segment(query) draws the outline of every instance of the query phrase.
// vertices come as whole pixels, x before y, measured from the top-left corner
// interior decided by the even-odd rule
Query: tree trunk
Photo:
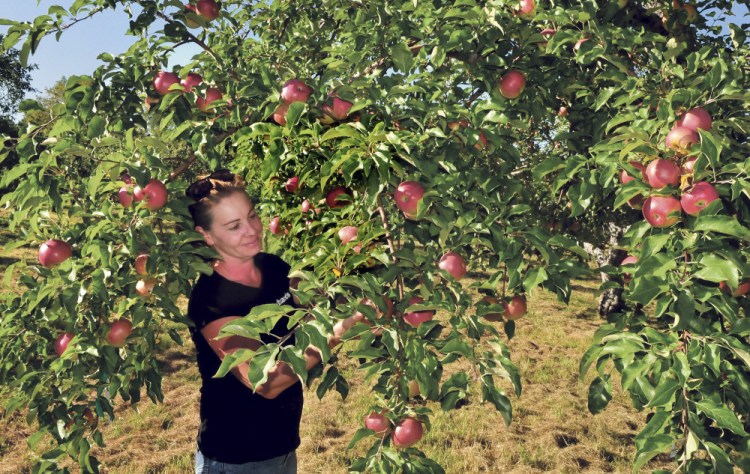
[[[626,252],[617,248],[620,239],[627,228],[618,226],[617,224],[611,222],[607,224],[608,236],[607,242],[601,247],[597,247],[590,243],[584,243],[583,247],[594,259],[599,267],[607,265],[618,265],[626,255]],[[624,306],[624,302],[622,298],[622,288],[611,288],[604,291],[600,298],[598,310],[600,316],[605,317],[614,312],[621,310]],[[600,273],[602,282],[608,281],[609,277],[605,272]]]

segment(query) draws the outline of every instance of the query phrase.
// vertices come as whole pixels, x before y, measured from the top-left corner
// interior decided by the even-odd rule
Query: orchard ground
[[[523,395],[514,402],[514,420],[508,428],[492,406],[479,404],[480,395],[474,386],[466,404],[454,412],[443,413],[437,403],[428,403],[435,413],[432,429],[417,446],[444,467],[447,473],[630,472],[635,451],[634,437],[644,425],[646,413],[640,413],[631,408],[629,401],[617,388],[620,381],[614,380],[614,399],[603,413],[591,416],[586,407],[587,390],[594,371],[583,381],[578,380],[578,364],[600,322],[596,310],[599,282],[593,278],[574,282],[574,294],[568,307],[558,302],[552,294],[537,289],[529,299],[529,314],[517,322],[516,335],[509,343],[513,359],[518,365],[523,381]],[[198,424],[199,377],[187,328],[178,328],[186,344],[182,347],[166,341],[160,358],[164,379],[164,404],[154,405],[147,398],[134,408],[120,403],[115,421],[99,420],[99,427],[105,433],[106,447],[96,449],[95,455],[104,463],[103,472],[125,474],[191,472],[194,460],[195,436]],[[366,451],[372,439],[364,439],[350,452],[346,448],[355,431],[363,426],[372,394],[355,369],[356,361],[346,360],[341,366],[353,386],[349,397],[343,402],[338,394],[331,392],[322,400],[318,400],[313,389],[307,392],[301,432],[302,442],[298,452],[300,473],[345,473],[350,460]],[[0,473],[28,473],[37,454],[28,450],[26,439],[36,428],[27,426],[23,413],[0,418]],[[18,259],[36,260],[36,249],[22,248],[0,254],[0,273]],[[667,454],[658,457],[643,470],[670,468]],[[13,239],[0,215],[0,246],[4,246]],[[10,395],[0,389],[0,407]],[[471,370],[468,364],[450,370]],[[470,278],[481,278],[481,274],[470,274]]]

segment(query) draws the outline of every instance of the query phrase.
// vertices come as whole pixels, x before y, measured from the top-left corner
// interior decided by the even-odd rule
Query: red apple
[[[329,117],[335,121],[341,121],[347,118],[350,110],[353,105],[352,103],[344,100],[337,97],[333,97],[333,105],[326,104],[322,107],[322,111]]]
[[[285,184],[284,186],[286,191],[290,193],[292,193],[296,192],[299,188],[299,177],[295,176],[293,177],[288,179]]]
[[[184,88],[186,92],[192,92],[192,88],[197,86],[201,84],[203,80],[202,76],[196,73],[190,72],[185,78],[180,81],[181,84]]]
[[[687,128],[696,132],[700,129],[706,130],[710,130],[712,123],[712,117],[706,110],[700,107],[696,107],[687,111],[679,120],[676,124]]]
[[[418,327],[421,323],[429,321],[433,319],[434,315],[434,311],[427,310],[421,311],[411,312],[404,314],[403,318],[407,323],[413,327]],[[423,303],[424,300],[420,297],[416,296],[411,298],[408,302],[409,306]]]
[[[128,186],[124,186],[119,189],[117,196],[118,196],[118,200],[122,206],[126,208],[131,208],[132,204],[134,198],[131,192],[133,187],[129,185]]]
[[[700,213],[702,209],[715,200],[719,199],[719,195],[715,188],[708,182],[698,182],[682,194],[680,202],[684,212],[692,216],[696,216]]]
[[[310,211],[311,210],[311,206],[310,202],[306,199],[301,203],[301,211],[304,213],[306,213]]]
[[[172,85],[180,82],[179,76],[175,73],[164,71],[159,71],[156,75],[153,81],[154,88],[158,94],[163,96],[169,93]]]
[[[737,297],[742,296],[750,292],[750,280],[747,280],[740,282],[736,290],[732,291],[729,286],[725,281],[720,282],[719,287],[723,292],[727,294],[731,294],[732,296]]]
[[[656,195],[648,197],[642,207],[642,212],[647,222],[654,227],[658,228],[669,227],[682,220],[681,213],[681,206],[679,200],[671,196],[665,196]]]
[[[282,88],[281,93],[281,98],[285,103],[290,104],[296,102],[306,102],[308,99],[312,91],[310,87],[305,84],[302,80],[297,79],[293,79],[286,82]]]
[[[338,236],[344,245],[357,238],[358,232],[358,228],[354,226],[345,226],[338,231]]]
[[[534,17],[535,4],[534,0],[520,0],[517,10],[517,13],[520,17],[528,19]]]
[[[517,295],[511,298],[510,302],[506,302],[502,304],[504,310],[503,317],[508,320],[515,320],[520,318],[527,313],[527,305],[525,296],[521,295]]]
[[[272,234],[277,235],[281,233],[281,229],[280,218],[277,216],[275,216],[270,220],[269,225],[269,230]]]
[[[694,173],[695,162],[697,161],[698,157],[694,156],[691,156],[686,158],[681,167],[681,168],[683,175],[689,175]]]
[[[138,186],[135,187],[134,194],[135,201],[145,200],[146,207],[151,210],[157,210],[163,207],[168,202],[168,192],[165,185],[157,179],[151,179],[147,185],[142,189]]]
[[[216,88],[208,88],[205,93],[205,97],[198,97],[196,100],[196,106],[199,110],[203,112],[207,112],[211,107],[212,103],[223,98],[223,94],[221,90]]]
[[[645,172],[647,168],[641,163],[634,161],[630,161],[630,165],[641,171],[641,177],[645,182],[646,178]],[[622,170],[620,176],[620,181],[624,184],[631,181],[635,179],[635,178],[628,174],[627,170]]]
[[[54,349],[58,357],[63,355],[74,335],[74,333],[66,332],[59,335],[56,339],[54,343]]]
[[[636,209],[641,209],[644,202],[644,196],[640,194],[638,194],[632,198],[627,201],[627,203],[631,208]]]
[[[695,144],[699,143],[699,135],[694,131],[684,126],[676,125],[670,131],[667,135],[665,142],[667,147],[670,148],[679,153],[685,153]]]
[[[375,435],[381,438],[385,437],[390,431],[390,423],[387,417],[379,413],[373,412],[366,416],[365,421],[365,427],[371,430],[375,431]]]
[[[422,439],[423,433],[423,428],[421,423],[412,417],[408,417],[401,421],[394,430],[392,437],[394,446],[401,448],[407,448],[415,444]]]
[[[196,12],[207,21],[212,21],[216,19],[219,15],[219,8],[217,3],[213,0],[198,0],[196,3]]]
[[[499,91],[506,99],[514,99],[520,96],[524,89],[526,84],[526,77],[522,72],[515,70],[511,70],[502,77],[499,83]]]
[[[136,292],[140,295],[145,297],[149,296],[152,292],[157,283],[157,280],[149,278],[145,278],[147,279],[142,279],[137,281],[135,288]]]
[[[347,206],[351,201],[351,192],[346,188],[341,186],[337,186],[332,189],[328,192],[326,196],[325,201],[328,206],[332,208],[341,208]]]
[[[65,261],[72,256],[72,249],[70,245],[62,240],[55,239],[51,239],[41,245],[38,254],[39,261],[45,268],[50,268]]]
[[[139,275],[147,275],[148,273],[146,267],[149,254],[139,254],[135,259],[134,263],[134,267],[136,271]]]
[[[120,347],[124,346],[127,338],[132,333],[132,323],[126,319],[120,319],[111,324],[106,337],[110,344],[116,347]]]
[[[465,261],[460,255],[454,252],[448,252],[443,255],[438,264],[439,268],[446,271],[453,276],[456,280],[461,280],[467,272],[467,269]]]
[[[489,321],[495,322],[500,321],[504,318],[502,313],[486,313],[483,317]],[[482,301],[490,305],[494,305],[499,304],[499,300],[497,298],[487,295],[482,298]]]
[[[681,170],[679,166],[674,161],[658,158],[651,161],[646,168],[644,175],[648,184],[652,187],[658,189],[669,185],[674,186],[678,186],[680,182]]]
[[[275,110],[272,115],[272,119],[279,125],[283,126],[286,125],[286,116],[288,112],[288,104],[279,104]]]
[[[403,181],[397,188],[394,194],[396,205],[404,214],[408,218],[412,219],[416,218],[418,206],[425,192],[423,187],[417,181]]]
[[[561,106],[558,111],[558,116],[563,117],[569,116],[568,115],[568,111],[567,107],[563,106]]]

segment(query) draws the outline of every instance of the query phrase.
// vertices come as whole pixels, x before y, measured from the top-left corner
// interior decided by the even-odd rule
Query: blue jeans
[[[297,464],[296,451],[280,456],[263,461],[240,464],[235,464],[223,463],[207,458],[198,450],[196,450],[196,461],[195,470],[196,474],[297,474]]]

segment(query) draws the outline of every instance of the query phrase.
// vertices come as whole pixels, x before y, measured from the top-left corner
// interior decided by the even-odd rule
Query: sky
[[[121,8],[116,11],[108,10],[74,26],[63,33],[58,43],[53,35],[44,38],[34,55],[30,56],[29,63],[38,65],[38,69],[32,71],[32,85],[36,91],[26,96],[35,97],[42,94],[64,76],[92,73],[102,63],[96,58],[102,53],[107,52],[115,55],[125,52],[136,39],[125,34],[128,26],[128,16]],[[32,21],[37,15],[46,14],[51,5],[69,6],[73,0],[0,0],[0,9],[2,18],[19,21]],[[184,64],[189,62],[190,57],[198,51],[198,47],[184,46],[169,60],[174,64]],[[0,26],[0,32],[7,32],[7,26]]]

